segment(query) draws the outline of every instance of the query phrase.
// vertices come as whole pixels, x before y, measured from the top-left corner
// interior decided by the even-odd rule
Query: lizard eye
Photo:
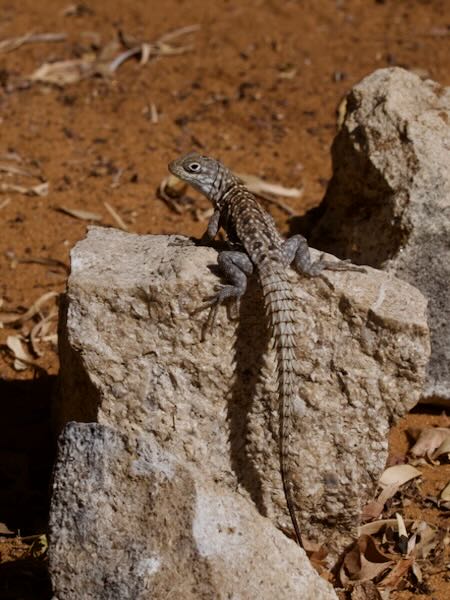
[[[187,167],[190,172],[197,173],[201,170],[201,165],[197,162],[192,162]]]

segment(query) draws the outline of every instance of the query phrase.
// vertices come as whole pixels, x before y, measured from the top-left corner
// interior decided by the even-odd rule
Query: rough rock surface
[[[162,448],[153,435],[128,437],[104,425],[71,423],[66,428],[60,440],[51,511],[50,534],[50,566],[55,600],[78,600],[86,598],[116,600],[156,600],[160,599],[215,600],[234,598],[244,600],[295,600],[338,600],[332,587],[316,574],[303,551],[273,526],[269,520],[257,514],[247,499],[205,478]]]
[[[61,390],[54,416],[60,427],[69,420],[96,421],[131,435],[153,436],[161,447],[214,481],[249,498],[259,512],[286,529],[291,529],[280,480],[277,445],[277,396],[275,391],[272,356],[258,286],[252,284],[241,303],[239,320],[230,321],[222,307],[214,333],[201,344],[200,335],[205,313],[195,313],[204,298],[210,296],[218,278],[207,266],[216,264],[217,254],[213,248],[197,247],[184,238],[173,236],[139,236],[96,227],[72,250],[72,269],[60,325]],[[414,288],[388,274],[368,268],[367,274],[352,272],[328,272],[324,278],[305,279],[291,272],[298,298],[299,329],[298,346],[300,394],[304,401],[296,407],[291,457],[295,475],[294,495],[301,524],[308,539],[328,542],[335,551],[347,543],[355,532],[360,511],[370,497],[387,456],[388,427],[417,403],[423,383],[429,348],[425,298]]]
[[[432,351],[424,393],[425,399],[440,399],[450,406],[450,163],[450,91],[429,80],[423,81],[416,75],[400,68],[378,70],[355,86],[348,95],[345,120],[333,144],[333,175],[324,202],[319,210],[320,218],[309,236],[312,244],[341,257],[349,257],[355,262],[385,269],[419,288],[429,301],[429,319]]]

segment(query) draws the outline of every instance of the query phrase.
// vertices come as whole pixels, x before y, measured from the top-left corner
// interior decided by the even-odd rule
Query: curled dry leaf
[[[397,530],[398,524],[397,519],[384,519],[365,524],[359,527],[358,530],[359,535],[367,534],[368,535],[372,535],[376,534],[389,527],[394,528],[392,529]],[[407,526],[412,525],[414,522],[411,518],[404,521]]]
[[[381,574],[393,564],[393,561],[384,555],[378,548],[371,535],[362,534],[344,558],[339,574],[342,585],[346,586],[351,583],[356,582],[369,581]]]
[[[169,175],[162,180],[158,189],[158,196],[175,212],[179,214],[184,213],[179,201],[185,194],[188,187],[187,183],[186,183],[173,175]]]
[[[170,174],[170,175],[164,178],[160,184],[158,191],[162,199],[166,200],[171,199],[176,199],[182,197],[186,192],[188,184],[183,181],[174,175]]]
[[[379,481],[380,486],[383,488],[394,485],[400,486],[414,478],[421,476],[421,472],[411,465],[405,464],[397,465],[387,468],[382,474]]]
[[[83,220],[94,221],[102,221],[102,216],[96,213],[95,213],[81,209],[74,209],[62,206],[56,208],[58,210],[73,217]]]
[[[29,555],[36,559],[41,558],[45,555],[48,549],[48,540],[46,534],[43,534],[36,536],[31,545]]]
[[[6,340],[6,345],[13,355],[14,357],[14,361],[13,365],[14,369],[18,371],[26,369],[33,364],[33,360],[31,356],[25,346],[20,336],[8,336]]]
[[[411,449],[410,454],[415,457],[425,457],[429,458],[432,456],[445,440],[450,439],[450,428],[438,427],[428,427],[418,431],[417,429],[408,431],[413,436],[418,434],[417,440]]]
[[[51,292],[47,292],[38,298],[26,312],[22,314],[14,314],[8,313],[7,316],[3,316],[0,312],[0,322],[7,324],[7,323],[12,324],[21,324],[32,318],[32,317],[38,313],[47,302],[57,296],[58,296],[58,293],[54,291],[49,291]]]
[[[43,354],[38,345],[38,341],[47,341],[49,332],[52,326],[51,321],[55,319],[58,315],[58,311],[56,307],[54,307],[49,314],[36,324],[32,329],[30,333],[30,343],[33,351],[35,355],[39,357]]]

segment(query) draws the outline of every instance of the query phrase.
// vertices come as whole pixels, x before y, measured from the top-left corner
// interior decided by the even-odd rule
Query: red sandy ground
[[[68,263],[70,248],[84,236],[88,223],[55,210],[61,206],[88,210],[102,216],[102,224],[116,226],[103,204],[106,200],[120,214],[131,231],[139,233],[180,233],[199,236],[206,226],[190,212],[175,214],[154,193],[165,174],[168,160],[192,148],[221,157],[231,167],[305,190],[302,199],[289,202],[298,215],[321,201],[330,173],[330,146],[335,132],[336,106],[352,85],[377,68],[395,64],[417,70],[446,85],[450,85],[450,4],[448,0],[311,0],[299,1],[253,0],[247,1],[168,0],[164,2],[112,0],[88,0],[74,16],[62,15],[69,1],[0,0],[0,40],[31,32],[67,32],[66,42],[27,44],[9,53],[0,53],[0,158],[14,151],[26,164],[39,168],[51,186],[47,198],[0,193],[0,205],[9,197],[10,201],[0,209],[0,298],[4,301],[1,311],[30,306],[44,291],[64,291],[65,272],[36,263],[22,263],[21,259],[52,258]],[[32,369],[16,372],[6,351],[0,355],[0,466],[4,491],[0,496],[0,521],[27,534],[45,531],[48,480],[53,451],[49,429],[49,398],[59,359],[50,343],[37,361],[47,374],[34,380]],[[112,79],[88,79],[62,89],[38,84],[16,85],[44,62],[74,58],[87,51],[94,31],[101,47],[117,36],[118,29],[139,39],[153,41],[172,29],[199,23],[202,29],[175,42],[194,44],[191,52],[159,59],[143,66],[133,59],[123,64]],[[22,598],[49,597],[45,585],[27,582],[26,568],[13,575],[6,569],[9,588],[0,586],[1,598]],[[442,423],[441,417],[424,413],[409,416],[393,430],[391,438],[393,453],[407,451],[405,427],[412,423]],[[398,591],[393,599],[432,598],[443,600],[450,597],[450,586],[444,572],[430,579],[431,596]],[[425,478],[424,486],[439,492],[449,479],[448,468],[434,467]],[[435,508],[425,516],[445,528],[450,524]],[[276,208],[273,213],[282,232],[289,230],[285,214]],[[20,333],[14,328],[0,329],[0,344],[4,344],[8,335]],[[150,105],[155,104],[159,118],[156,124],[150,119]],[[197,208],[207,207],[207,202],[195,195]],[[419,509],[413,505],[407,509],[416,516]],[[117,186],[117,170],[123,170]],[[5,175],[0,181],[13,181]]]

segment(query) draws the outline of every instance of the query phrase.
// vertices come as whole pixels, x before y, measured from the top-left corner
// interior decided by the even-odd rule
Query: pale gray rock
[[[251,284],[241,303],[238,320],[229,320],[223,307],[213,334],[201,344],[200,333],[206,314],[197,312],[203,298],[210,297],[219,279],[208,266],[216,264],[217,254],[213,248],[197,247],[181,236],[135,236],[110,229],[91,228],[87,237],[72,250],[72,268],[60,323],[60,394],[54,416],[60,428],[67,420],[95,421],[112,427],[127,435],[153,436],[162,448],[193,469],[249,499],[256,510],[281,528],[291,531],[279,471],[277,443],[278,424],[273,355],[269,348],[266,322],[257,284]],[[305,279],[292,271],[292,281],[297,293],[299,322],[298,349],[299,402],[295,408],[291,455],[294,474],[294,494],[299,520],[307,538],[327,543],[335,553],[355,536],[360,512],[372,494],[387,457],[389,427],[417,403],[422,388],[429,351],[425,298],[412,286],[386,273],[368,268],[366,272],[327,272],[323,278]]]
[[[317,575],[303,551],[273,526],[269,520],[259,515],[248,500],[206,477],[162,448],[153,435],[129,437],[103,425],[70,423],[60,438],[51,509],[49,563],[55,600],[167,600],[227,600],[231,598],[242,600],[318,600],[338,600],[330,584]]]
[[[429,299],[429,320],[432,349],[424,395],[425,400],[442,402],[450,407],[450,117],[450,90],[430,80],[423,81],[417,75],[399,68],[377,70],[353,88],[347,98],[345,119],[333,144],[333,175],[324,202],[318,212],[319,218],[310,235],[311,243],[340,257],[349,257],[355,262],[381,268],[416,286]]]

